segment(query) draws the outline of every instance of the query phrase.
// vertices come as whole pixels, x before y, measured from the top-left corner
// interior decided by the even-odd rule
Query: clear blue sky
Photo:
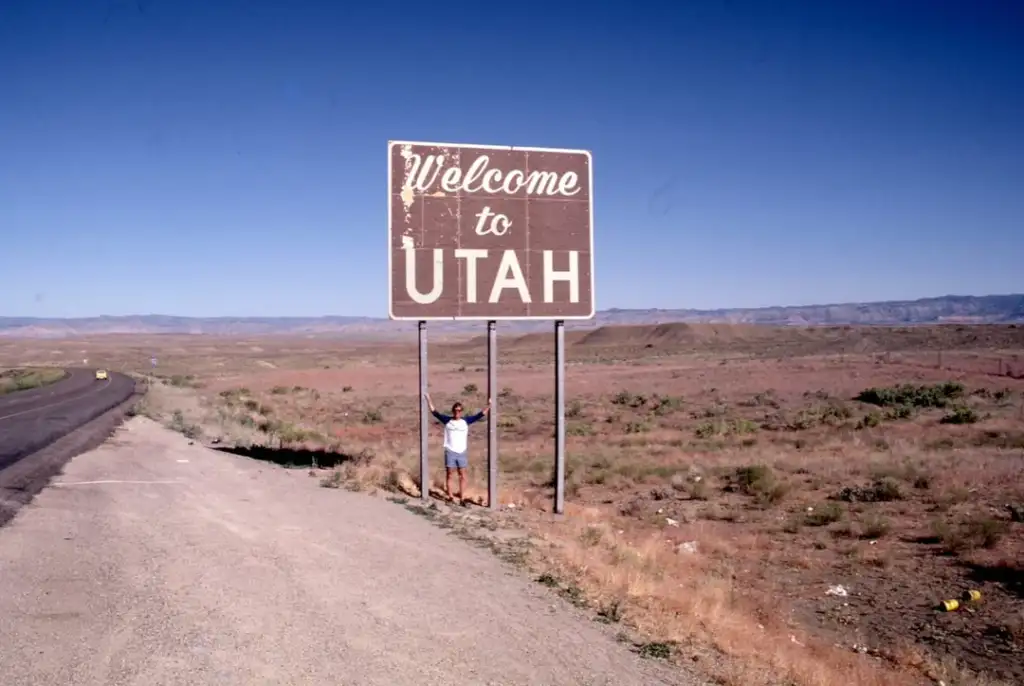
[[[332,0],[0,0],[0,315],[73,316],[158,313],[192,315],[386,315],[386,145],[388,138],[592,149],[594,154],[597,308],[760,306],[1024,291],[1024,7],[1018,2],[714,0],[679,2],[351,2]]]

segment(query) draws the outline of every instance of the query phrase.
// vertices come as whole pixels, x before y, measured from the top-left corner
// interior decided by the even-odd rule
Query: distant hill
[[[616,309],[602,311],[590,322],[567,322],[567,329],[590,329],[610,325],[640,325],[678,322],[797,326],[836,325],[908,325],[950,322],[971,323],[999,323],[1024,322],[1024,294],[980,296],[946,296],[906,301],[706,310]],[[0,317],[0,337],[57,338],[106,334],[194,334],[248,336],[274,335],[343,336],[353,338],[403,337],[416,329],[412,322],[392,322],[384,318],[332,316],[316,317],[224,317],[210,318],[157,315],[133,315],[67,318]],[[431,322],[428,327],[432,335],[452,335],[478,332],[483,323]],[[500,330],[526,333],[548,329],[551,324],[543,322],[501,322]]]

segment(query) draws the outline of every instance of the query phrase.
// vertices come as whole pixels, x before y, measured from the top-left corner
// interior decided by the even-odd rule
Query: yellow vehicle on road
[[[95,378],[98,380],[108,380],[108,372],[103,369],[98,369],[95,374]]]

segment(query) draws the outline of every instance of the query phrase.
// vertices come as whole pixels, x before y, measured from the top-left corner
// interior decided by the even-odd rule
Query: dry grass
[[[502,344],[498,419],[502,503],[515,505],[515,526],[525,528],[535,545],[522,561],[548,583],[639,638],[644,654],[691,662],[726,684],[906,684],[930,679],[952,684],[995,684],[979,670],[1015,683],[1024,679],[1024,603],[1019,580],[1024,568],[1024,427],[1023,332],[1005,327],[917,327],[908,331],[842,329],[798,330],[689,328],[573,335],[568,373],[567,518],[550,517],[553,422],[551,364],[546,338],[527,337]],[[413,345],[347,346],[315,339],[111,338],[52,343],[51,363],[86,357],[111,369],[146,373],[150,356],[160,357],[159,377],[142,410],[193,437],[229,445],[269,446],[296,459],[340,466],[320,474],[323,486],[418,493],[417,388]],[[439,408],[459,398],[471,410],[486,401],[485,351],[480,341],[431,347],[430,391]],[[484,429],[472,433],[471,492],[478,498],[486,493]],[[969,588],[982,590],[983,601],[956,613],[937,613],[936,604]],[[12,341],[0,347],[0,361],[24,358],[28,347]],[[437,452],[431,454],[434,489],[441,484]],[[827,594],[836,585],[849,592],[845,597]]]
[[[64,370],[57,368],[16,368],[14,369],[0,369],[0,397],[9,393],[45,386],[56,382],[64,378]]]

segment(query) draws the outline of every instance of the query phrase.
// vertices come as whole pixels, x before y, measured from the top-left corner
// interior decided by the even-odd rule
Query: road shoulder
[[[450,536],[421,517],[379,499],[318,487],[316,480],[275,467],[205,449],[140,417],[126,423],[112,441],[71,461],[61,476],[0,533],[0,567],[7,591],[0,595],[1,670],[9,684],[154,684],[343,683],[396,686],[407,684],[604,684],[616,686],[699,683],[674,668],[640,658],[613,640],[607,630],[568,608],[566,603],[487,553]]]

